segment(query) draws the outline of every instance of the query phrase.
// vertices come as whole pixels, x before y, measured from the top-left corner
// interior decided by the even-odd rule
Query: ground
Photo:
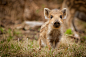
[[[68,37],[71,36],[73,32],[72,33],[71,29],[68,29],[65,33],[65,35],[60,42],[60,44],[58,50],[53,50],[55,51],[50,50],[49,51],[47,46],[43,48],[41,49],[43,50],[38,50],[39,46],[38,44],[38,40],[39,32],[40,28],[37,30],[29,28],[29,30],[19,29],[13,29],[13,30],[9,28],[8,29],[1,27],[0,28],[0,56],[3,57],[11,57],[15,56],[24,57],[58,57],[56,56],[61,57],[85,57],[86,55],[86,35],[85,35],[86,33],[79,34],[81,35],[81,38],[79,43],[76,43],[76,40],[72,38]],[[80,27],[84,28],[84,32],[85,31],[86,25],[85,25],[86,23],[79,21],[78,20],[79,24],[77,26],[79,25],[79,27],[82,22],[83,26]]]

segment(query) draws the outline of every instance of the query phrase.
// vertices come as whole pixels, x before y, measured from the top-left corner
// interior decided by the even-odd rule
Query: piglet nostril
[[[57,24],[60,25],[59,21]]]
[[[58,24],[56,23],[55,21],[54,25]]]
[[[60,23],[59,22],[55,22],[54,25],[60,25]]]

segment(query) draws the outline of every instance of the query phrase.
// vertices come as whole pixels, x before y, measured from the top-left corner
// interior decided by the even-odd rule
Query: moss
[[[73,34],[72,30],[71,29],[67,29],[65,33],[66,34],[70,35]]]

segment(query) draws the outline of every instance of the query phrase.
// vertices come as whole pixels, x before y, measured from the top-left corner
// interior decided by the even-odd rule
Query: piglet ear
[[[65,8],[62,9],[63,15],[63,19],[66,19],[67,17],[67,9]]]
[[[49,19],[49,16],[48,18],[50,10],[51,9],[45,8],[44,9],[44,13],[45,19]]]

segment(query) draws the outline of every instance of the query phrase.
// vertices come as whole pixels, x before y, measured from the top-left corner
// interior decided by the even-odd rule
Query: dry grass
[[[61,57],[85,57],[86,55],[86,48],[85,43],[86,45],[85,41],[82,43],[77,44],[79,43],[74,43],[76,42],[72,39],[67,37],[68,36],[63,37],[60,43],[60,45],[57,52],[57,50],[52,51],[52,50],[49,51],[47,47],[42,48],[42,50],[38,50],[38,46],[39,48],[37,41],[38,40],[34,40],[27,38],[23,38],[22,41],[19,41],[19,37],[17,40],[14,40],[15,37],[11,35],[13,34],[11,30],[7,30],[9,31],[5,34],[3,34],[3,38],[4,39],[0,40],[0,56],[3,57],[13,57],[17,56],[24,57],[58,57],[56,56]],[[17,34],[20,32],[15,32],[15,35],[19,36],[21,34]]]
[[[0,27],[0,56],[3,57],[86,57],[86,35],[85,34],[81,36],[81,38],[80,43],[75,43],[75,39],[71,39],[70,37],[67,37],[73,33],[73,31],[72,33],[70,29],[67,30],[65,34],[69,34],[67,35],[62,37],[58,50],[57,52],[57,50],[51,51],[53,50],[48,50],[48,47],[47,46],[43,48],[41,49],[43,50],[38,50],[39,47],[37,39],[39,38],[37,37],[35,37],[38,32],[36,31],[31,32],[26,35],[25,32],[23,35],[21,30],[13,29],[15,30],[9,29],[7,29]],[[25,36],[30,35],[27,37]],[[33,35],[33,36],[31,35],[32,33]],[[34,38],[32,37],[34,36]],[[34,33],[36,34],[33,34]]]

